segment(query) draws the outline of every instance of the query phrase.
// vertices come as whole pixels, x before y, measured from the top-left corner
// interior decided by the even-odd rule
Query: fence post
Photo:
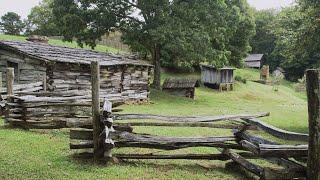
[[[306,74],[307,88],[308,101],[309,127],[309,138],[308,161],[308,179],[311,180],[319,180],[320,178],[320,111],[320,86],[319,81],[320,71],[318,70],[307,70]]]
[[[100,91],[100,67],[99,62],[95,61],[94,61],[92,62],[91,63],[91,74],[92,94],[92,109],[93,129],[93,133],[94,153],[94,160],[97,164],[98,163],[104,158],[104,143],[102,137],[102,135],[104,128],[101,124],[100,115],[100,99],[99,95]]]
[[[14,68],[7,68],[6,74],[6,78],[7,94],[9,96],[14,94],[13,92],[14,76]]]

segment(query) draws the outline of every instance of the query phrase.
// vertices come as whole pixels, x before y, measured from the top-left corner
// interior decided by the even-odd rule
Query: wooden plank
[[[280,129],[266,123],[265,123],[258,119],[254,118],[240,118],[243,120],[247,123],[258,127],[260,129],[272,135],[281,139],[287,140],[302,141],[308,141],[308,134],[304,134],[300,133],[292,132]]]
[[[114,154],[114,158],[115,157],[119,159],[177,159],[196,160],[215,160],[226,161],[230,159],[227,155],[223,154],[181,154],[167,155],[163,155],[145,154]],[[257,157],[250,153],[239,153],[244,157],[245,157],[249,159],[253,159],[257,158]]]
[[[115,141],[115,146],[119,148],[122,147],[137,147],[142,148],[161,149],[170,150],[187,148],[188,147],[212,147],[227,148],[238,149],[243,150],[243,148],[237,144],[231,142],[235,141],[234,137],[200,137],[196,138],[186,137],[178,137],[180,138],[172,137],[167,137],[135,134],[127,132],[116,132],[111,134],[111,139]],[[93,137],[92,130],[87,129],[85,130],[78,129],[74,129],[70,131],[70,139],[75,140],[92,140]],[[69,148],[82,148],[87,147],[87,143],[84,147],[77,143],[73,143]]]
[[[132,122],[128,123],[116,123],[120,125],[137,126],[151,126],[170,127],[201,127],[216,128],[233,129],[237,129],[244,125],[242,124],[220,124],[208,123],[204,123],[182,122],[160,122]],[[252,130],[256,130],[255,126],[250,126],[249,129]]]
[[[115,114],[116,120],[123,120],[138,119],[159,120],[171,122],[213,122],[227,120],[231,120],[243,118],[248,118],[261,117],[268,116],[271,114],[264,112],[266,113],[250,114],[244,114],[232,115],[212,116],[211,117],[207,116],[195,116],[191,117],[185,116],[166,116],[162,115],[142,114]]]
[[[308,103],[309,127],[309,142],[308,165],[308,179],[313,180],[319,180],[320,178],[320,128],[319,130],[320,122],[320,81],[319,83],[320,77],[320,71],[318,70],[307,70],[306,74],[307,88]]]
[[[297,146],[291,145],[276,145],[260,144],[259,147],[259,154],[263,157],[279,157],[283,158],[298,157],[306,157],[308,154],[308,146],[306,145],[295,145]]]
[[[242,167],[250,172],[254,173],[255,174],[260,177],[262,176],[264,171],[263,168],[250,162],[243,157],[236,153],[231,151],[232,150],[227,149],[222,152],[231,158],[229,159],[231,159]]]
[[[92,62],[91,63],[91,73],[92,93],[92,109],[93,129],[93,134],[94,154],[94,161],[97,163],[104,158],[104,147],[103,140],[101,137],[102,132],[103,132],[105,127],[101,126],[100,115],[100,96],[99,98],[100,90],[100,66],[98,61],[94,61]]]

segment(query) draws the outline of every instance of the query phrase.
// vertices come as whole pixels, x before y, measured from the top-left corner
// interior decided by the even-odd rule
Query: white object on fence
[[[105,112],[111,113],[112,111],[112,104],[109,100],[105,99],[103,109],[103,111],[107,111]]]

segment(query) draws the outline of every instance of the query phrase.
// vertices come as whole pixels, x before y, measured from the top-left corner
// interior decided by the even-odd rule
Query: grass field
[[[74,48],[82,48],[75,42],[66,42],[61,40],[53,39],[49,39],[49,44],[59,46],[69,47]],[[97,45],[95,48],[96,51],[103,52],[108,52],[116,54],[122,54],[127,52],[124,52],[112,47],[109,47],[101,45]],[[21,41],[26,41],[26,38],[28,37],[22,36],[16,36],[6,35],[0,34],[0,40],[4,40]],[[84,46],[85,49],[92,49],[88,46]]]
[[[185,161],[181,160],[169,161],[129,161],[111,165],[107,167],[93,165],[91,161],[81,161],[73,158],[68,146],[69,146],[68,130],[36,131],[26,131],[6,128],[1,121],[0,126],[0,179],[249,179],[239,172],[224,169],[225,162],[216,161]],[[272,116],[261,119],[275,126],[287,130],[306,133],[308,131],[307,126],[307,108],[306,95],[301,93],[296,93],[289,82],[283,83],[277,92],[272,90],[272,86],[264,85],[248,81],[246,84],[236,83],[234,92],[219,92],[203,87],[196,89],[196,100],[190,100],[185,98],[175,97],[165,93],[154,90],[152,90],[149,104],[139,105],[123,105],[124,113],[144,113],[170,115],[215,115],[245,113],[270,112]],[[231,135],[231,130],[203,128],[191,128],[135,127],[135,132],[147,133],[151,134],[167,136],[212,136]],[[235,74],[241,76],[249,80],[255,80],[259,79],[259,72],[255,70],[238,69]],[[168,153],[213,153],[218,152],[214,149],[210,148],[189,148]],[[165,153],[161,151],[127,148],[116,150],[114,152],[129,153]],[[167,77],[190,77],[199,78],[199,74],[195,73],[191,74],[184,74],[164,73],[163,79]],[[278,139],[261,133],[260,135],[279,141]],[[198,164],[212,167],[210,169],[204,168]],[[262,165],[267,165],[265,161],[258,162]],[[299,142],[285,142],[294,144]]]

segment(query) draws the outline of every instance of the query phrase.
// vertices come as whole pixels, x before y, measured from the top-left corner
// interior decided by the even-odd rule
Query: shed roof
[[[256,61],[261,61],[264,55],[265,54],[250,54],[245,60],[245,62]]]
[[[178,89],[182,88],[180,89],[187,88],[195,88],[197,85],[197,80],[193,79],[173,79],[169,78],[165,80],[163,84],[163,89]]]
[[[51,61],[56,62],[70,63],[83,64],[89,64],[93,61],[99,61],[101,66],[124,65],[135,65],[152,66],[147,62],[143,61],[130,57],[115,55],[108,53],[103,53],[90,50],[82,49],[71,48],[67,47],[55,46],[42,43],[27,42],[9,41],[0,41],[0,49],[4,49],[11,50],[24,55],[37,59],[49,62]]]
[[[216,68],[216,67],[212,65],[208,65],[202,64],[199,66],[213,69],[226,70],[235,70],[235,68],[231,67],[230,67]]]

